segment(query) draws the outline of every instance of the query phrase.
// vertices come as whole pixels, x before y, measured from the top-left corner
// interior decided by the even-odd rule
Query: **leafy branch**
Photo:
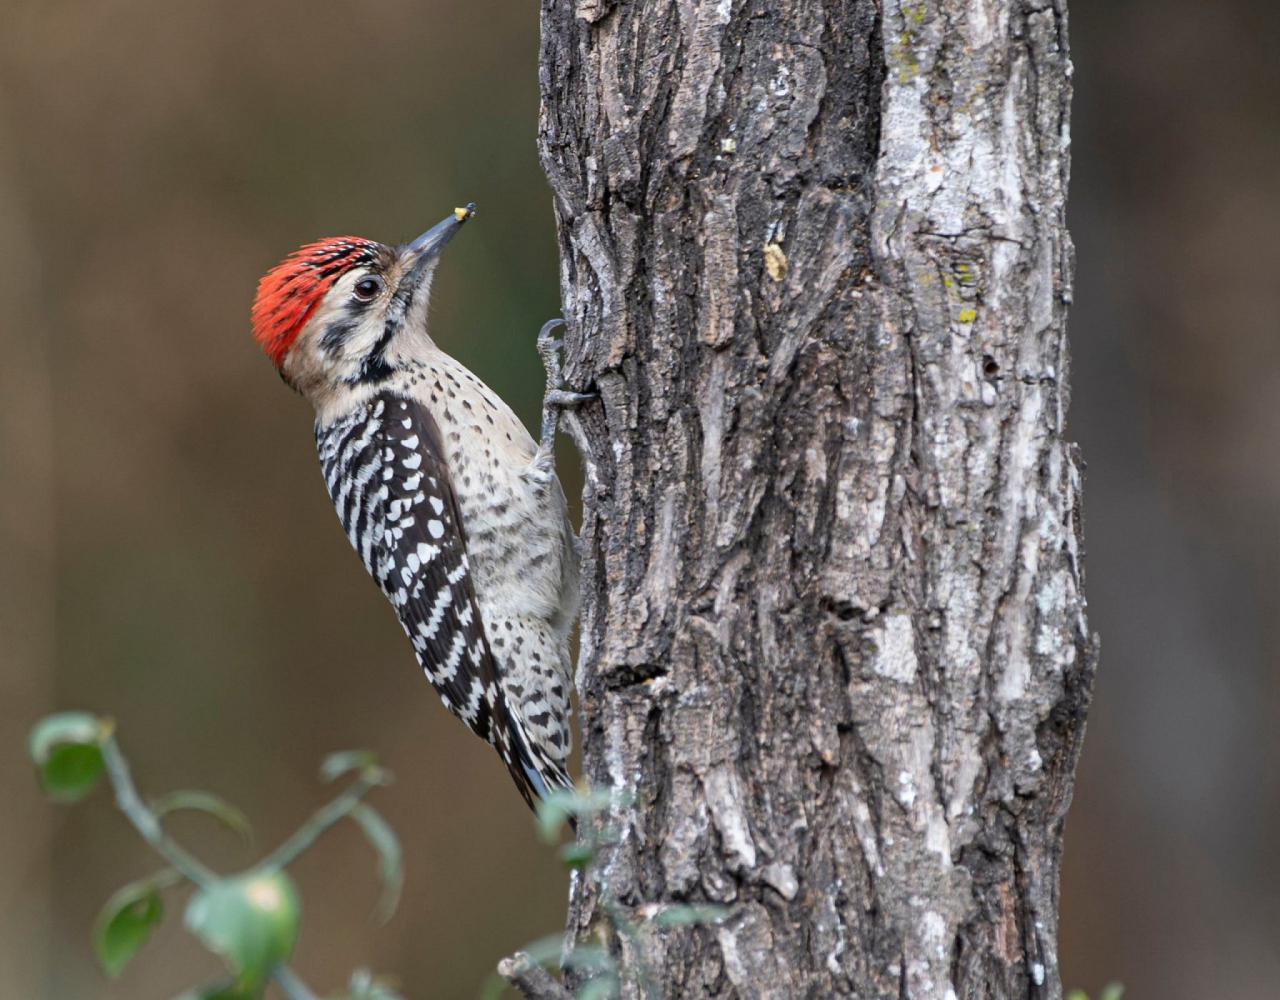
[[[164,918],[164,892],[188,883],[195,888],[185,908],[184,924],[207,948],[222,959],[233,976],[231,982],[188,992],[180,1000],[260,1000],[272,980],[289,1000],[317,1000],[317,996],[287,964],[296,942],[302,912],[298,891],[285,869],[331,828],[347,818],[358,825],[378,854],[383,893],[375,915],[383,922],[395,911],[403,879],[400,844],[383,816],[362,800],[373,790],[393,780],[372,754],[362,751],[333,754],[324,761],[320,773],[327,782],[353,775],[351,783],[264,859],[242,872],[219,876],[171,836],[162,825],[164,817],[180,809],[204,812],[243,836],[251,836],[245,815],[209,792],[178,791],[148,803],[138,791],[110,720],[77,711],[47,716],[33,728],[27,745],[45,791],[53,801],[76,802],[89,794],[106,774],[118,807],[146,843],[164,859],[168,867],[119,889],[106,903],[97,920],[92,942],[99,961],[108,976],[118,976]],[[331,1000],[401,1000],[386,982],[358,969],[345,992]]]
[[[602,860],[604,852],[619,841],[617,831],[600,817],[630,804],[628,796],[606,789],[558,790],[537,804],[537,828],[542,841],[555,845],[568,826],[577,830],[578,840],[560,845],[561,862],[591,886],[599,898],[606,925],[601,928],[601,944],[570,947],[561,935],[540,939],[501,961],[484,988],[483,1000],[498,1000],[506,984],[512,986],[527,1000],[610,1000],[621,995],[624,972],[618,953],[624,941],[631,957],[629,977],[641,995],[655,998],[657,987],[647,956],[652,933],[681,926],[714,925],[729,916],[726,908],[707,904],[626,907],[612,892]],[[574,993],[547,969],[559,969],[577,986]]]
[[[176,811],[204,812],[248,840],[253,835],[245,815],[210,792],[182,790],[148,801],[138,791],[111,720],[72,711],[49,716],[33,727],[28,746],[44,790],[52,800],[71,803],[86,797],[106,775],[118,807],[145,842],[166,862],[166,867],[115,892],[100,912],[93,935],[94,951],[108,976],[118,977],[165,917],[164,894],[188,884],[193,890],[185,910],[185,927],[226,964],[233,977],[229,982],[190,991],[178,1000],[261,1000],[270,982],[289,1000],[318,1000],[317,995],[287,963],[296,943],[302,910],[297,888],[285,870],[334,826],[347,819],[358,825],[378,855],[383,892],[374,916],[388,920],[397,905],[403,881],[401,846],[387,821],[364,799],[393,779],[370,752],[354,751],[332,754],[322,763],[321,776],[325,781],[350,780],[346,787],[261,860],[242,872],[225,875],[215,872],[169,834],[162,821]],[[559,847],[561,862],[597,894],[603,916],[599,943],[569,948],[558,934],[533,943],[501,962],[483,991],[486,999],[497,998],[508,983],[532,1000],[606,1000],[620,995],[624,978],[622,951],[630,958],[624,975],[642,996],[653,997],[657,986],[647,956],[653,935],[670,928],[715,924],[727,916],[725,908],[708,905],[625,906],[612,892],[602,858],[619,837],[603,816],[630,803],[626,796],[606,790],[558,791],[538,804],[537,833],[547,844],[556,844],[570,825],[577,828],[578,838]],[[388,983],[358,969],[345,991],[328,1000],[403,1000]],[[550,970],[564,972],[567,982],[557,979]]]

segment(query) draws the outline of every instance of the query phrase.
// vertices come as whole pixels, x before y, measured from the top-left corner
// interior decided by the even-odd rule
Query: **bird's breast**
[[[449,359],[423,365],[408,389],[429,408],[438,425],[465,532],[468,557],[479,603],[486,619],[509,615],[555,618],[560,608],[565,574],[565,516],[562,504],[548,503],[547,490],[537,488],[524,476],[536,449],[527,430],[499,397],[462,366]]]

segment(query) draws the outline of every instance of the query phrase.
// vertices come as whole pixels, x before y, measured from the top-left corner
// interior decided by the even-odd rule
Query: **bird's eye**
[[[362,279],[355,284],[353,291],[355,298],[366,302],[371,300],[378,294],[382,287],[382,281],[376,277],[370,276]]]

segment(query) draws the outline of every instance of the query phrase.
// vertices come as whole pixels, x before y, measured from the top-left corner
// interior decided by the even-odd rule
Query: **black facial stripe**
[[[343,318],[335,320],[326,326],[320,338],[320,348],[325,354],[332,356],[340,349],[343,343],[357,328],[373,300],[365,301],[352,297],[345,302],[342,308]],[[379,349],[375,345],[375,351]]]
[[[404,323],[410,304],[419,286],[428,263],[427,259],[420,259],[401,280],[388,303],[383,332],[366,356],[357,375],[348,382],[353,385],[381,381],[390,376],[393,370],[382,355]]]
[[[403,315],[400,321],[393,323],[390,310],[394,309],[395,302],[393,298],[384,327],[383,333],[370,351],[370,357],[381,357],[391,340],[402,324],[403,320]]]
[[[403,322],[403,314],[398,322],[393,323],[389,311],[382,335],[365,357],[360,370],[354,381],[356,384],[379,381],[389,376],[393,370],[382,355]],[[394,309],[394,298],[390,307]]]
[[[323,352],[329,355],[333,355],[339,350],[346,338],[354,332],[358,324],[357,319],[339,319],[329,324],[324,330],[320,339],[320,347]]]
[[[378,350],[366,356],[356,376],[352,379],[348,380],[349,384],[355,385],[380,382],[386,379],[391,375],[393,370]]]

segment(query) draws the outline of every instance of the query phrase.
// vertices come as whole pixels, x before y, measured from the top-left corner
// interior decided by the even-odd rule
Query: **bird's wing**
[[[464,526],[436,421],[417,400],[386,392],[370,402],[365,425],[328,432],[339,439],[321,444],[321,456],[333,500],[352,544],[396,610],[422,668],[447,708],[497,749],[527,803],[569,783],[562,765],[543,754],[517,723],[505,701],[497,662],[489,645],[468,564]],[[330,466],[340,464],[349,471],[331,477]]]

